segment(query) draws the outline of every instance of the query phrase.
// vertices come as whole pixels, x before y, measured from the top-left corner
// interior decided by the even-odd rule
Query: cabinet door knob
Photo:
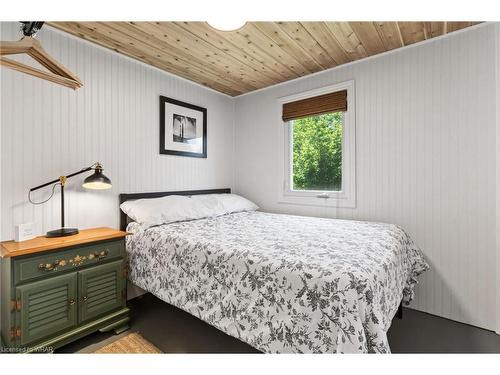
[[[82,297],[81,302],[84,303],[87,301],[88,297],[87,296],[83,296],[85,297]]]
[[[69,303],[70,307],[71,306],[75,304],[75,299],[70,299],[68,303]]]

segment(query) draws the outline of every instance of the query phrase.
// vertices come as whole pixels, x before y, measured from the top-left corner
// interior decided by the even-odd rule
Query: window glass
[[[291,168],[292,190],[299,191],[342,191],[342,155],[343,133],[343,111],[312,116],[291,121],[291,151],[293,155],[291,162]]]

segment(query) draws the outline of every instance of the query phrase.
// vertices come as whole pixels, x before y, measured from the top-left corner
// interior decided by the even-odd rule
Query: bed
[[[404,230],[392,224],[295,216],[252,211],[157,226],[145,230],[122,214],[121,226],[131,232],[126,241],[129,264],[129,278],[131,282],[167,302],[266,353],[390,353],[387,332],[401,302],[411,301],[418,275],[429,268],[421,252]],[[229,189],[136,194],[120,194],[120,203],[129,200],[170,195],[188,195],[218,193],[228,193]]]

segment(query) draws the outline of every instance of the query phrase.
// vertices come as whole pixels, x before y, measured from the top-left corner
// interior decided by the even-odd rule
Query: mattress
[[[218,217],[169,224],[143,230],[137,223],[130,223],[127,230],[132,233],[126,240],[129,263],[129,277],[132,282],[170,304],[184,310],[223,331],[266,353],[389,353],[390,349],[386,333],[401,301],[410,302],[418,275],[429,268],[421,252],[404,230],[392,224],[306,217],[258,212],[241,212]]]

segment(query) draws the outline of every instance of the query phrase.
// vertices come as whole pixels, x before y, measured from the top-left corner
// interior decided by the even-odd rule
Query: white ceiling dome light
[[[221,19],[209,21],[207,22],[211,27],[221,31],[234,31],[239,29],[243,27],[246,23],[246,21],[239,20],[235,19],[231,19],[225,18],[227,19]]]

